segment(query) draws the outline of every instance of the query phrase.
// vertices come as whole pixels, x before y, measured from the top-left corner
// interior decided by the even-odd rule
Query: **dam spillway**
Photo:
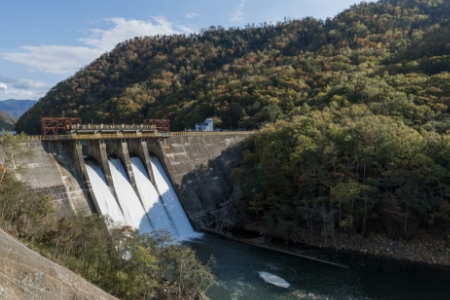
[[[179,235],[176,229],[175,223],[168,212],[158,192],[152,183],[142,162],[138,157],[132,157],[131,160],[133,170],[136,180],[138,192],[141,198],[143,205],[148,217],[152,222],[154,230],[169,230],[174,237],[178,237]]]
[[[27,184],[34,193],[48,195],[57,212],[61,215],[88,215],[92,213],[103,215],[108,211],[111,218],[122,224],[126,223],[113,178],[110,164],[108,158],[120,158],[127,185],[131,185],[145,213],[154,229],[167,228],[174,236],[183,235],[184,227],[178,232],[175,219],[167,218],[165,222],[153,222],[154,218],[162,217],[169,212],[170,194],[177,196],[192,228],[214,227],[214,224],[223,224],[228,212],[227,206],[233,198],[238,199],[240,190],[229,178],[232,168],[237,167],[242,156],[243,141],[246,135],[229,133],[220,135],[211,135],[186,132],[166,138],[134,138],[86,140],[61,140],[45,141],[31,136],[21,142],[22,147],[28,154],[14,155],[15,165],[23,170],[17,173],[17,178]],[[153,169],[159,164],[165,175],[167,195],[161,191],[162,197],[154,195],[159,191],[154,176],[158,177],[157,171],[152,171],[151,155],[159,158],[159,163],[153,163]],[[115,203],[106,199],[116,199]]]
[[[152,167],[154,171],[158,191],[153,185],[148,174],[144,167],[139,157],[131,157],[132,171],[136,180],[136,184],[138,192],[137,194],[131,184],[121,160],[117,158],[108,158],[108,163],[117,197],[117,200],[111,192],[104,175],[100,166],[88,159],[86,163],[87,170],[100,211],[101,215],[106,216],[111,220],[113,225],[128,226],[133,229],[137,230],[142,234],[151,232],[155,230],[165,230],[171,233],[173,237],[178,240],[184,240],[199,236],[194,230],[187,217],[176,194],[167,177],[162,166],[157,157],[152,156]]]
[[[151,162],[152,169],[154,172],[155,182],[161,197],[161,200],[171,220],[176,220],[172,223],[175,225],[175,230],[177,234],[179,239],[188,238],[193,235],[194,231],[183,209],[174,189],[167,176],[162,165],[157,157],[152,155],[150,158]]]
[[[105,216],[108,216],[115,226],[122,226],[126,224],[124,216],[119,206],[111,192],[106,182],[105,177],[101,168],[97,163],[91,160],[86,160],[86,169],[93,188],[93,191],[96,197],[96,200],[100,211],[98,213]]]
[[[108,161],[110,168],[115,190],[117,194],[118,201],[122,210],[127,226],[128,224],[131,228],[139,230],[140,233],[144,233],[153,231],[153,228],[149,219],[146,215],[146,213],[138,197],[132,187],[120,159],[114,158],[109,158]]]

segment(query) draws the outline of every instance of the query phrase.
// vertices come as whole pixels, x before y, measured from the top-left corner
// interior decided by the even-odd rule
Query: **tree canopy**
[[[59,83],[17,122],[17,130],[29,133],[39,133],[39,116],[71,116],[99,122],[139,121],[145,118],[168,118],[172,120],[172,130],[188,128],[207,117],[214,117],[225,128],[254,128],[301,111],[310,107],[321,110],[332,102],[344,108],[364,102],[374,113],[403,119],[410,126],[426,125],[444,133],[449,125],[447,121],[450,66],[449,25],[450,3],[440,0],[392,0],[354,5],[332,19],[318,20],[312,18],[290,19],[274,24],[249,24],[242,28],[209,27],[198,34],[136,37],[118,44],[112,51],[103,55],[68,79]]]
[[[0,130],[14,130],[14,126],[17,120],[16,118],[9,114],[0,111]]]

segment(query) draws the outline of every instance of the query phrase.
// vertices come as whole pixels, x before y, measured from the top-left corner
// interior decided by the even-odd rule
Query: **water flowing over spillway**
[[[138,229],[140,233],[144,233],[153,231],[153,228],[139,199],[130,183],[130,182],[120,159],[114,159],[110,158],[108,160],[110,167],[115,190],[126,221],[133,229]]]
[[[96,163],[92,161],[86,161],[86,168],[91,184],[101,215],[108,215],[115,225],[121,226],[127,224],[123,216],[123,214],[119,206],[110,190],[108,186],[102,170],[100,166]]]
[[[152,183],[142,162],[139,157],[131,157],[131,163],[136,182],[137,188],[146,212],[152,223],[154,230],[169,230],[174,238],[178,238],[179,236],[174,223],[167,211],[157,191]]]
[[[156,184],[158,190],[162,199],[164,205],[168,214],[174,222],[175,228],[178,234],[178,239],[187,239],[198,235],[193,229],[184,211],[172,185],[167,176],[161,163],[157,157],[152,155],[150,158]]]
[[[147,172],[140,158],[136,157],[131,157],[132,171],[136,181],[137,195],[131,184],[127,174],[120,160],[115,158],[109,158],[108,161],[116,195],[118,199],[116,200],[109,188],[101,168],[96,162],[90,160],[86,160],[86,166],[88,174],[99,208],[101,215],[108,215],[113,222],[118,225],[126,225],[138,230],[141,234],[150,232],[156,230],[168,230],[176,240],[185,240],[200,236],[199,234],[194,231],[164,170],[160,162],[157,157],[151,157],[151,165],[154,175],[157,188],[153,185]]]

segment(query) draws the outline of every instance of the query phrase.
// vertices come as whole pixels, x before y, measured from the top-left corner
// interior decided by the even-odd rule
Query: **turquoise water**
[[[205,294],[213,300],[229,299],[378,299],[400,300],[429,299],[450,299],[450,268],[439,268],[413,263],[402,262],[393,260],[376,258],[372,256],[329,253],[323,250],[311,249],[300,249],[301,254],[313,256],[346,265],[351,268],[346,269],[315,262],[231,241],[220,237],[205,235],[205,237],[192,241],[189,245],[196,251],[197,255],[202,262],[206,263],[212,254],[216,259],[216,266],[212,270],[218,280],[218,284],[209,288]],[[287,282],[290,287],[284,288],[268,283],[259,275],[269,273]]]
[[[14,131],[10,131],[9,133],[14,135],[15,134],[17,133]],[[3,133],[0,129],[0,135],[3,135]]]

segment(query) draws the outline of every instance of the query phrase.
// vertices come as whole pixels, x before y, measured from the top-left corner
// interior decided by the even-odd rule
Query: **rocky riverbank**
[[[419,239],[414,239],[409,241],[403,240],[393,240],[379,234],[374,234],[367,237],[358,236],[353,236],[353,240],[347,237],[346,243],[342,245],[342,249],[361,252],[380,256],[384,256],[397,259],[402,259],[411,261],[442,265],[450,265],[450,247],[446,241],[442,240],[438,240],[424,233]]]
[[[393,240],[380,234],[372,234],[367,236],[343,234],[342,241],[336,241],[336,245],[328,240],[327,243],[318,236],[311,242],[308,238],[298,236],[290,242],[300,243],[321,248],[335,248],[346,251],[352,251],[403,260],[426,263],[429,264],[450,266],[450,235],[440,239],[433,237],[423,231],[419,236],[421,237],[410,240]],[[272,241],[281,238],[274,235],[268,234],[259,228],[254,223],[245,227],[246,230],[258,230],[262,236],[251,241],[258,244],[266,245]]]

